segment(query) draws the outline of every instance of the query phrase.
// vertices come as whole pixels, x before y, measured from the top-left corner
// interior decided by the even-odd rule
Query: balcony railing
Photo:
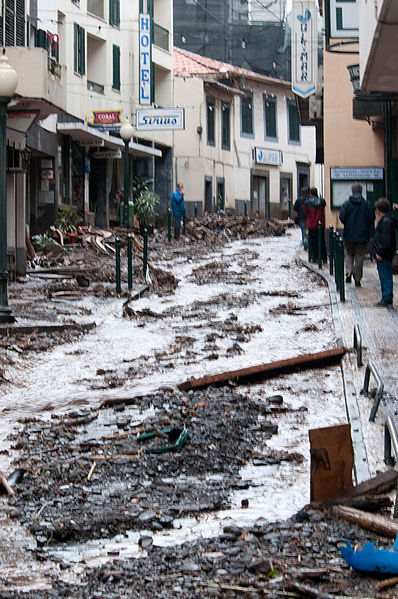
[[[87,89],[94,92],[104,95],[104,85],[88,80],[87,81]]]
[[[169,51],[169,31],[166,29],[155,23],[154,24],[154,44],[163,49],[167,51]]]

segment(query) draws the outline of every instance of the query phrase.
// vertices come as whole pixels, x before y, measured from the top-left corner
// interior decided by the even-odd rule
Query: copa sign
[[[139,96],[139,103],[142,105],[151,105],[151,18],[149,14],[140,13],[139,18],[139,50],[140,54],[139,63],[139,80],[140,85]]]
[[[298,95],[305,98],[316,92],[318,60],[317,37],[317,7],[314,1],[299,0],[294,0],[292,16],[293,21],[292,26],[292,90]]]

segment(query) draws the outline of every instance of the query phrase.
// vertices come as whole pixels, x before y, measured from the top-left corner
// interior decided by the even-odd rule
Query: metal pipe
[[[322,224],[320,220],[318,223],[318,235],[317,239],[318,251],[318,267],[321,271],[322,267],[322,233],[323,235]]]
[[[244,216],[247,217],[247,203],[245,200],[244,205]]]
[[[129,225],[129,190],[130,184],[129,179],[130,175],[129,170],[129,148],[130,138],[123,141],[125,145],[124,162],[124,187],[123,210],[123,224],[127,229]]]
[[[168,230],[168,240],[170,243],[171,239],[171,210],[172,209],[168,208],[167,218]]]
[[[132,289],[132,239],[131,234],[128,234],[127,242],[128,242],[127,250],[128,260],[128,290],[131,291]]]
[[[333,251],[334,253],[333,247],[334,243],[334,239],[333,235],[334,229],[332,225],[330,225],[329,230],[329,270],[331,277],[334,273],[334,260]]]
[[[363,365],[362,358],[362,339],[360,330],[358,325],[354,325],[354,329],[353,346],[357,353],[357,366],[360,367]]]
[[[339,237],[339,264],[340,286],[340,298],[341,302],[345,302],[345,288],[344,265],[344,248],[343,241],[341,237]]]
[[[120,240],[117,236],[115,240],[116,252],[116,293],[119,295],[121,292],[121,286],[120,265]]]
[[[146,278],[147,270],[147,265],[148,245],[148,232],[146,228],[144,228],[143,245],[143,273],[145,278]]]

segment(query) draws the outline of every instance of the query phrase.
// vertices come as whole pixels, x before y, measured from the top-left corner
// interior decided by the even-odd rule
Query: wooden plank
[[[395,488],[397,484],[398,472],[392,469],[385,472],[379,473],[374,477],[344,492],[344,494],[339,496],[343,499],[369,495],[373,494],[373,495],[387,492]],[[339,497],[335,500],[338,501]]]
[[[226,385],[230,383],[239,384],[251,383],[266,379],[271,378],[284,374],[307,369],[320,368],[340,362],[346,351],[345,347],[341,347],[312,354],[304,354],[296,357],[241,369],[233,371],[229,371],[214,375],[210,375],[196,379],[192,378],[185,382],[178,385],[178,389],[184,391],[203,388],[210,386],[219,386]]]
[[[346,490],[352,488],[352,472],[354,459],[350,431],[350,424],[345,424],[309,430],[311,462],[311,501],[325,501],[333,498],[340,494]]]

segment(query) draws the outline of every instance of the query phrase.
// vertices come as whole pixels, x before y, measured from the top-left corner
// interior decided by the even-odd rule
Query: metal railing
[[[104,85],[88,80],[87,81],[87,89],[88,89],[97,93],[104,95]]]
[[[386,420],[385,424],[384,433],[384,460],[387,465],[394,466],[398,457],[398,437],[396,428],[395,423],[389,415]],[[395,503],[394,508],[393,518],[398,518],[398,482],[397,487]]]
[[[369,392],[370,375],[373,374],[377,384],[377,388],[374,402],[370,414],[369,421],[374,421],[380,402],[384,389],[384,384],[381,379],[372,361],[370,361],[366,368],[365,373],[363,392],[364,396],[368,396]]]

